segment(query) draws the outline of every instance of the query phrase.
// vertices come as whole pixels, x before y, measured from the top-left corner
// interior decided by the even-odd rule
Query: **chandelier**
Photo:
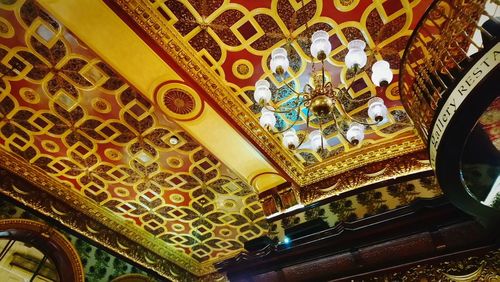
[[[327,32],[320,30],[313,33],[310,48],[312,65],[311,70],[313,85],[306,84],[301,92],[297,91],[288,83],[285,75],[289,67],[289,62],[286,49],[282,48],[277,48],[272,51],[270,63],[270,69],[284,85],[271,92],[269,81],[263,79],[255,83],[254,99],[262,108],[259,122],[261,126],[275,134],[282,134],[282,141],[284,146],[291,150],[299,148],[307,138],[310,142],[310,148],[318,152],[322,151],[325,147],[326,140],[323,135],[324,120],[333,120],[340,135],[349,143],[355,146],[361,143],[364,138],[365,127],[379,124],[386,120],[388,112],[383,100],[379,97],[373,97],[368,100],[368,115],[369,119],[361,120],[352,117],[341,102],[341,98],[356,102],[364,101],[361,99],[354,99],[350,97],[349,91],[358,74],[362,71],[367,62],[367,56],[365,52],[366,43],[361,40],[353,40],[348,43],[348,52],[345,58],[345,63],[348,69],[354,72],[354,77],[349,87],[342,87],[334,86],[330,81],[326,81],[325,61],[328,57],[332,49]],[[372,73],[371,78],[376,87],[385,87],[392,81],[393,75],[388,62],[380,59],[372,65]],[[293,127],[300,118],[300,112],[306,108],[306,127],[309,128],[311,117],[319,121],[319,128],[300,138]],[[287,87],[296,97],[295,102],[285,107],[272,107],[278,102],[272,101],[272,97],[277,97],[276,92],[283,87]],[[283,130],[275,130],[276,120],[276,113],[284,114],[295,113],[293,122]],[[343,130],[339,124],[341,120],[348,123],[348,130]],[[321,69],[315,72],[315,68],[318,61],[321,65]]]

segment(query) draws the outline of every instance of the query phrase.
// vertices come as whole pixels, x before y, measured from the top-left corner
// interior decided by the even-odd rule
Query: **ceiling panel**
[[[336,186],[340,178],[355,185],[342,185],[349,190],[375,180],[340,176],[344,173],[371,164],[377,172],[387,170],[374,163],[420,150],[424,147],[402,107],[396,85],[399,59],[411,30],[431,1],[384,1],[304,0],[242,1],[105,0],[106,4],[146,43],[138,52],[157,52],[161,64],[151,64],[117,71],[117,64],[102,48],[95,48],[88,36],[83,40],[61,24],[62,20],[48,13],[32,0],[8,0],[0,3],[0,151],[19,161],[1,164],[5,167],[20,165],[47,176],[90,205],[80,209],[95,209],[116,224],[116,232],[125,225],[136,233],[131,239],[148,243],[147,247],[168,257],[172,261],[197,275],[213,272],[212,264],[240,252],[245,241],[264,235],[268,227],[255,190],[248,183],[255,184],[259,175],[279,175],[269,164],[274,164],[283,177],[306,189],[326,178],[323,185]],[[309,76],[310,62],[304,59],[308,53],[310,33],[320,28],[329,31],[334,49],[329,59],[332,82],[342,85],[353,81],[342,62],[348,41],[357,38],[365,39],[377,58],[387,58],[395,74],[394,83],[386,89],[376,89],[369,79],[370,72],[363,73],[355,80],[351,97],[367,98],[376,94],[384,99],[392,115],[387,123],[369,130],[362,146],[352,147],[340,137],[331,121],[325,128],[329,145],[326,153],[320,154],[307,149],[290,151],[282,147],[280,137],[267,132],[257,124],[260,110],[252,99],[255,80],[268,79],[275,88],[283,85],[269,71],[268,62],[272,48],[283,46],[291,53],[291,83],[300,89]],[[217,134],[216,126],[203,128],[200,124],[215,123],[215,117],[199,118],[210,109],[218,120],[226,120],[267,157],[268,163],[246,143],[249,153],[243,158],[227,147],[236,144]],[[366,106],[362,103],[343,101],[346,108],[356,117],[366,117]],[[232,159],[246,169],[254,164],[247,159],[255,154],[256,163],[266,165],[242,176],[243,169],[225,165]],[[173,69],[176,73],[159,81],[152,74],[163,69]],[[319,199],[313,188],[304,198],[308,204]],[[87,21],[79,20],[78,26],[104,22],[97,16]],[[47,8],[62,2],[43,0],[39,4]],[[304,123],[300,121],[295,127],[302,135],[306,132]],[[398,164],[397,169],[411,173],[413,168]],[[279,95],[289,102],[288,91],[278,91]],[[115,46],[118,55],[129,46]],[[280,115],[280,127],[290,116]],[[199,131],[212,138],[202,141]],[[137,63],[141,54],[133,58],[123,57]],[[112,38],[119,39],[122,34],[111,34]],[[207,146],[206,140],[216,140]],[[335,192],[328,187],[328,195]]]
[[[205,274],[212,271],[211,263],[240,252],[245,241],[262,235],[266,232],[267,224],[254,189],[221,162],[161,111],[184,116],[200,110],[201,105],[192,94],[180,87],[164,91],[162,106],[150,101],[132,87],[101,59],[56,20],[31,1],[13,1],[0,6],[0,73],[0,149],[22,159],[21,163],[38,171],[42,171],[75,193],[93,203],[95,208],[107,211],[113,221],[132,225],[140,236],[150,238],[158,247],[170,249],[170,259],[196,274]]]
[[[151,42],[173,58],[182,70],[193,76],[206,92],[222,109],[221,115],[227,115],[259,148],[301,187],[367,164],[420,150],[424,147],[401,103],[397,86],[399,61],[413,28],[432,0],[415,1],[403,0],[351,1],[329,0],[325,1],[305,0],[244,1],[212,0],[195,1],[159,0],[115,1],[107,0],[108,4],[118,13],[129,15],[125,20],[132,26],[138,26]],[[291,151],[282,147],[280,134],[267,133],[259,124],[260,108],[253,100],[254,83],[260,79],[268,79],[272,89],[280,88],[277,94],[284,105],[292,103],[294,98],[279,79],[272,74],[269,68],[270,53],[274,48],[283,47],[289,52],[291,64],[288,80],[298,91],[310,80],[309,37],[318,28],[329,32],[333,50],[328,60],[328,70],[331,75],[330,80],[339,86],[353,84],[350,97],[364,100],[355,102],[345,99],[341,101],[352,116],[366,119],[366,100],[375,95],[383,98],[391,114],[387,123],[367,129],[365,139],[361,145],[352,146],[341,137],[334,122],[328,120],[324,128],[328,144],[326,152],[319,153],[307,148]],[[346,68],[343,62],[348,41],[355,39],[365,40],[372,55],[367,68],[377,59],[389,60],[394,75],[393,83],[385,89],[376,88],[370,79],[371,71],[363,72],[355,78]],[[313,120],[311,129],[305,127],[305,115],[303,111],[295,128],[302,136],[319,127],[317,120]],[[294,119],[294,114],[278,114],[277,129],[283,128]],[[338,127],[343,128],[347,124],[341,123]]]

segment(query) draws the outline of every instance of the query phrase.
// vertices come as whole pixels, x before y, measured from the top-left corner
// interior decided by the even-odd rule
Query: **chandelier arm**
[[[307,129],[309,127],[310,119],[310,112],[308,107],[307,109],[306,121],[306,125]]]
[[[356,67],[355,66],[355,71],[352,81],[348,87],[345,91],[346,95],[350,89],[351,89],[354,82],[358,74],[359,74],[360,68]]]
[[[265,108],[269,111],[275,113],[285,113],[283,114],[289,113],[296,109],[300,106],[306,102],[310,100],[311,99],[304,99],[291,108],[283,109],[284,108],[273,109],[272,107],[268,107],[268,105],[264,105],[264,109]],[[301,96],[297,95],[297,99]]]
[[[322,68],[322,86],[324,89],[325,85],[325,69],[324,60],[321,60]]]
[[[339,117],[338,119],[335,113],[335,111],[332,111],[332,116],[334,121],[337,128],[337,133],[338,131],[340,135],[350,144],[351,144],[344,133],[343,132],[340,127],[339,122]]]
[[[305,94],[306,92],[310,94],[312,94],[312,93],[314,89],[308,82],[304,87],[304,89],[303,87]],[[306,91],[306,88],[310,88],[308,89],[312,91],[308,92]]]
[[[324,150],[324,145],[323,130],[323,124],[322,119],[321,119],[319,127],[320,127],[321,141],[321,150]]]
[[[347,136],[343,130],[342,131],[339,123],[339,119],[334,115],[336,114],[333,114],[334,120],[337,128],[337,132],[341,135],[343,139],[347,141],[350,145],[353,145],[349,140],[347,137]]]
[[[276,131],[272,133],[273,135],[283,133],[287,131],[293,127],[297,122],[299,118],[300,114],[301,106],[302,105],[298,106],[297,114],[295,119],[293,123],[285,129],[284,130]]]
[[[306,128],[308,128],[309,127],[310,113],[308,109],[306,120]],[[303,144],[306,139],[306,135],[304,135],[304,137],[302,139],[299,143],[297,147],[297,149]]]
[[[263,107],[265,108],[269,111],[275,113],[286,114],[291,112],[297,108],[297,106],[296,106],[292,108],[288,108],[284,109],[285,108],[272,109],[270,106],[269,108],[267,105]]]
[[[285,74],[280,74],[282,75],[278,75],[282,78],[282,81],[286,87],[290,89],[293,92],[298,95],[303,95],[303,93],[300,93],[298,92],[294,89],[287,83],[285,78],[284,75]]]
[[[343,95],[348,101],[353,102],[363,102],[367,101],[372,98],[372,96],[365,98],[354,98],[354,99],[350,97],[347,91],[349,90],[345,90],[344,95]]]
[[[331,82],[327,82],[323,88],[327,90],[326,93],[327,96],[333,99],[338,99],[338,94],[335,92],[338,92],[340,89],[337,87],[333,86],[333,84]]]
[[[348,139],[347,137],[341,129],[337,118],[336,119],[334,115],[334,117],[335,123],[337,127],[337,132],[341,135],[343,139],[347,141],[351,146],[352,144]]]
[[[379,122],[375,122],[371,123],[364,121],[359,120],[351,116],[345,109],[341,102],[339,102],[341,111],[342,111],[344,115],[345,115],[351,120],[360,124],[367,125],[365,126],[370,126],[379,124]]]
[[[311,73],[315,73],[316,69],[315,64],[316,64],[314,60],[314,57],[311,55],[309,55],[311,62]]]
[[[347,115],[351,120],[360,124],[368,126],[373,126],[379,124],[379,122],[375,122],[369,123],[371,122],[366,122],[356,119],[349,115]]]

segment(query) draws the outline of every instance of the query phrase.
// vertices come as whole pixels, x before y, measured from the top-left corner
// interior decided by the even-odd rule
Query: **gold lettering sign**
[[[483,78],[492,70],[497,66],[500,61],[500,43],[497,43],[494,47],[489,50],[467,73],[457,85],[450,95],[441,109],[432,130],[432,133],[430,141],[430,156],[431,166],[435,168],[436,153],[440,143],[443,134],[456,111],[461,105],[465,99]]]

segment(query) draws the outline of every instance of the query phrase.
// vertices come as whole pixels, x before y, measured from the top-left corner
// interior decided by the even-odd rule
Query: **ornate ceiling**
[[[331,176],[371,163],[422,149],[424,145],[418,137],[399,99],[397,83],[393,83],[386,89],[376,89],[369,78],[370,72],[364,72],[353,81],[352,98],[366,98],[376,94],[386,100],[391,116],[388,123],[368,129],[363,145],[353,147],[341,138],[333,121],[326,123],[325,131],[329,146],[327,151],[320,154],[309,149],[290,151],[282,147],[279,134],[270,134],[258,125],[260,108],[252,99],[255,82],[259,79],[267,79],[275,89],[284,85],[269,70],[270,51],[278,46],[286,48],[291,57],[291,75],[287,80],[299,90],[308,82],[310,63],[302,58],[308,57],[309,47],[308,39],[315,30],[322,29],[329,32],[333,50],[329,59],[332,82],[339,84],[351,83],[353,79],[343,63],[347,42],[353,39],[363,39],[375,54],[375,59],[388,59],[395,74],[394,82],[398,81],[399,60],[413,28],[430,1],[293,1],[289,0],[267,1],[225,1],[221,0],[205,1],[143,0],[131,1],[117,0],[120,9],[111,1],[107,1],[110,6],[127,14],[126,19],[132,19],[154,44],[161,47],[186,72],[197,77],[197,81],[212,98],[245,134],[299,186],[310,184]],[[353,117],[366,117],[366,103],[342,101]],[[278,115],[278,128],[282,128],[294,118],[295,113]],[[284,89],[278,92],[285,105],[293,103],[294,96]],[[299,134],[305,134],[305,114],[303,113],[296,127]],[[318,127],[318,123],[313,120],[313,127]]]
[[[194,110],[197,104],[189,93],[182,91],[181,86],[164,91],[162,106],[151,102],[132,87],[86,46],[80,42],[59,23],[32,1],[15,1],[10,5],[2,6],[0,12],[0,36],[2,40],[0,47],[0,70],[2,74],[0,82],[0,154],[9,154],[18,158],[16,162],[3,163],[2,166],[28,166],[58,180],[62,187],[88,200],[90,209],[105,209],[113,222],[128,224],[140,236],[152,240],[161,249],[166,249],[170,259],[198,275],[210,273],[213,262],[235,254],[241,250],[245,241],[263,235],[268,227],[254,189],[232,171],[160,111],[172,111],[174,115],[186,115],[186,109]]]
[[[214,271],[212,264],[240,252],[245,241],[264,235],[268,228],[257,193],[288,181],[304,188],[327,177],[332,182],[344,172],[420,150],[423,146],[401,105],[396,86],[399,58],[412,29],[430,1],[382,1],[304,0],[304,8],[298,0],[252,1],[197,1],[123,0],[89,1],[83,9],[77,1],[27,0],[0,1],[0,155],[5,161],[0,165],[15,172],[23,166],[24,177],[43,175],[58,185],[50,192],[60,197],[63,189],[68,202],[77,199],[83,203],[78,209],[187,270],[196,275],[204,275]],[[342,140],[331,123],[327,125],[328,152],[321,155],[310,150],[289,151],[282,148],[280,137],[264,131],[258,124],[259,110],[252,100],[253,84],[259,79],[267,79],[277,88],[281,84],[270,74],[268,62],[271,49],[284,45],[292,56],[292,73],[300,79],[289,81],[298,87],[308,74],[308,63],[300,58],[309,52],[306,37],[319,28],[329,31],[334,48],[330,59],[333,82],[343,84],[352,80],[342,63],[348,40],[362,37],[371,49],[378,50],[376,57],[388,59],[395,74],[394,83],[384,91],[375,88],[369,78],[370,73],[363,73],[354,83],[351,97],[367,97],[378,91],[392,114],[388,123],[369,130],[362,146],[352,147]],[[350,113],[357,117],[366,115],[366,106],[345,101]],[[399,170],[409,173],[414,171],[405,165],[398,165]],[[380,175],[387,167],[379,165],[373,177]],[[366,182],[361,181],[352,186],[342,184],[352,190]],[[280,125],[291,117],[279,116]],[[317,196],[306,195],[309,202],[317,200]],[[299,122],[297,129],[303,133],[305,125]]]

